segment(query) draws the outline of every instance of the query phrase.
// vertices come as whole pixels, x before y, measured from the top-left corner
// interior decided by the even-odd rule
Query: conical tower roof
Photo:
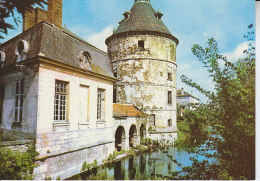
[[[161,19],[161,17],[164,15],[160,12],[154,10],[150,3],[150,0],[135,0],[135,2],[133,6],[130,11],[127,11],[123,14],[125,18],[120,22],[119,21],[119,26],[115,29],[112,36],[108,38],[106,42],[112,37],[116,36],[115,35],[132,32],[155,32],[164,34],[171,38],[178,44],[178,40],[172,35]]]

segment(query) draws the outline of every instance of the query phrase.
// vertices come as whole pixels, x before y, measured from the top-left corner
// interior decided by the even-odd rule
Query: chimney
[[[47,22],[51,23],[52,24],[53,24],[61,29],[62,29],[62,0],[48,0],[48,5],[47,18]]]
[[[62,29],[62,0],[48,0],[48,9],[47,11],[39,8],[38,7],[33,10],[30,12],[26,12],[24,16],[23,17],[23,31],[25,31],[30,28],[34,26],[42,21],[49,22],[47,23],[53,24],[57,27],[61,29]]]

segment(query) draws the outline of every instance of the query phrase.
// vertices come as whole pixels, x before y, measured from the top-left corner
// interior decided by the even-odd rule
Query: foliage
[[[218,161],[217,165],[207,163],[206,161],[200,162],[193,160],[193,169],[187,169],[187,175],[191,175],[191,173],[195,173],[198,169],[200,173],[212,171],[216,174],[211,174],[210,179],[228,178],[237,179],[255,179],[255,57],[254,48],[250,42],[255,34],[251,24],[245,37],[249,39],[248,50],[243,51],[248,57],[239,60],[235,63],[229,62],[225,56],[219,54],[217,42],[212,38],[208,40],[206,49],[196,44],[192,48],[192,52],[206,68],[214,84],[215,89],[213,92],[204,89],[196,83],[184,76],[182,76],[183,82],[195,88],[203,94],[208,97],[208,103],[202,106],[204,110],[204,115],[209,125],[216,131],[217,137],[211,137],[207,145],[207,148],[201,151],[208,157],[215,157]],[[206,153],[207,150],[217,150],[217,152],[212,155]],[[196,179],[204,179],[198,176],[193,174]],[[223,68],[219,63],[224,63]]]
[[[204,113],[204,108],[203,106],[199,106],[196,110],[192,110],[186,109],[183,116],[183,121],[179,122],[177,126],[178,126],[178,138],[175,142],[175,146],[179,149],[184,149],[188,151],[193,151],[193,148],[195,148],[205,143],[205,142],[208,138],[208,132],[204,131],[207,126],[206,119]]]
[[[81,171],[88,171],[93,168],[97,167],[97,160],[95,159],[93,163],[87,163],[85,160],[82,166]]]
[[[132,149],[131,149],[126,153],[129,155],[134,156],[135,155],[135,151]]]
[[[141,145],[137,145],[136,148],[137,150],[141,152],[147,149],[145,146],[140,144]]]
[[[27,151],[23,153],[19,151],[13,151],[12,149],[8,148],[0,148],[0,178],[4,180],[14,180],[29,179],[33,179],[32,175],[34,167],[36,167],[35,163],[34,165],[34,160],[37,155],[38,157],[38,153],[35,151],[35,147],[29,147]]]
[[[0,2],[0,39],[3,39],[3,37],[1,34],[6,34],[8,33],[8,29],[14,29],[14,27],[13,25],[8,23],[7,20],[10,17],[12,17],[17,26],[20,21],[20,19],[19,18],[15,16],[15,12],[17,12],[20,14],[24,15],[26,11],[27,12],[28,12],[32,11],[34,6],[37,5],[43,7],[44,4],[48,4],[46,0],[7,0],[1,0]]]
[[[107,161],[111,162],[111,161],[115,160],[118,155],[121,155],[125,153],[125,150],[121,149],[123,150],[121,150],[118,152],[119,151],[114,151],[113,154],[109,154],[109,158],[108,156]]]

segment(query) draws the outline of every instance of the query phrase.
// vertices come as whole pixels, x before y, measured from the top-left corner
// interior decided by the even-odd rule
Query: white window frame
[[[102,121],[104,121],[105,117],[105,89],[98,88],[97,93],[97,120]]]
[[[68,87],[69,83],[64,81],[56,80],[55,81],[55,87],[54,104],[54,122],[68,122],[68,118],[67,120],[68,114]]]
[[[20,80],[18,80],[16,81],[15,92],[15,115],[14,122],[21,123],[23,118],[23,110],[24,94],[24,82]]]

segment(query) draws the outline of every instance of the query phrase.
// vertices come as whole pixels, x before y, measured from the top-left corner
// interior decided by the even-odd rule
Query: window
[[[172,81],[172,73],[168,73],[168,79],[166,79]]]
[[[170,118],[168,121],[168,127],[172,127],[172,120]]]
[[[168,104],[171,105],[172,103],[172,91],[168,91]]]
[[[54,121],[66,121],[67,119],[67,105],[68,87],[68,83],[66,82],[56,80],[55,85],[55,91],[54,108]]]
[[[172,80],[172,67],[168,66],[168,76],[167,80],[173,81]]]
[[[87,122],[89,121],[88,117],[89,113],[89,87],[87,86],[80,85],[79,96],[79,100],[80,98],[79,103],[80,101],[79,107],[79,111],[80,113],[79,118],[80,116],[79,122]]]
[[[155,121],[155,114],[151,114],[150,117],[151,118],[150,120],[151,122],[150,121],[150,126],[156,126]]]
[[[114,72],[113,74],[116,79],[117,77],[117,72]]]
[[[104,120],[104,109],[105,103],[104,105],[105,101],[105,90],[103,89],[98,89],[97,104],[97,119],[100,120]]]
[[[143,40],[139,40],[138,43],[138,48],[140,49],[144,49],[144,41]]]
[[[117,89],[115,84],[113,87],[113,103],[116,103],[117,95]]]
[[[13,121],[18,122],[22,122],[23,110],[23,97],[24,89],[24,85],[23,81],[16,81],[16,86],[15,103],[15,120]]]
[[[4,85],[0,85],[0,126],[2,122],[3,105],[3,103],[5,92],[5,86]]]
[[[81,68],[89,70],[91,70],[91,63],[92,59],[90,53],[86,51],[84,52],[80,52],[80,57],[79,55],[80,60],[80,64]]]

